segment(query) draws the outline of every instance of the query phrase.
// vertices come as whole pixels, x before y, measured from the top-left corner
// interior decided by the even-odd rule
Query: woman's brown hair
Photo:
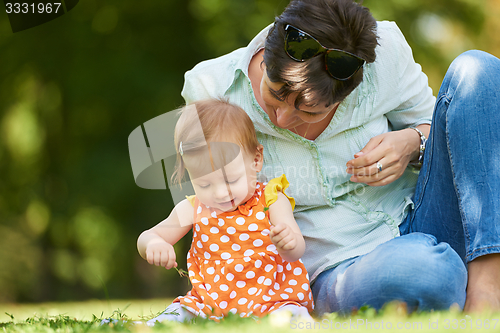
[[[286,84],[278,91],[278,96],[285,100],[291,93],[299,93],[294,103],[297,109],[301,104],[311,107],[321,105],[327,107],[344,99],[361,83],[363,76],[363,67],[348,80],[342,81],[332,78],[325,69],[324,57],[317,56],[302,62],[298,62],[291,59],[284,50],[285,26],[289,24],[306,32],[315,38],[325,47],[340,49],[354,54],[370,63],[375,62],[375,48],[377,44],[376,21],[371,14],[368,9],[351,0],[293,0],[279,17],[275,18],[275,23],[268,33],[265,44],[264,60],[267,75],[272,82],[281,82]]]

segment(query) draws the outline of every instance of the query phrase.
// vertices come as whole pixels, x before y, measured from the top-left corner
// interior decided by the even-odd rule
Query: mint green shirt
[[[370,252],[378,245],[400,235],[398,227],[413,203],[411,199],[418,175],[414,168],[410,166],[398,180],[381,187],[373,187],[349,181],[350,175],[346,173],[346,162],[362,149],[372,137],[393,130],[397,130],[426,123],[430,124],[435,99],[428,84],[427,77],[413,59],[411,50],[404,37],[395,23],[384,21],[377,24],[378,43],[375,62],[364,66],[363,81],[339,106],[329,125],[314,141],[305,139],[288,130],[276,127],[255,99],[248,75],[248,66],[253,55],[263,48],[269,26],[259,33],[247,46],[215,59],[202,62],[186,73],[182,95],[187,103],[211,97],[224,97],[245,110],[254,123],[259,141],[264,147],[264,165],[258,180],[265,181],[285,174],[290,183],[287,193],[296,199],[294,215],[306,241],[306,249],[303,259],[312,281],[323,271],[339,264],[344,260]]]

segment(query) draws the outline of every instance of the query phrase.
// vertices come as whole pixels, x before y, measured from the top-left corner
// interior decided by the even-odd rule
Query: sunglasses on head
[[[285,50],[288,56],[295,61],[302,62],[322,53],[325,53],[325,66],[328,73],[335,79],[344,81],[350,78],[362,67],[365,62],[363,59],[355,55],[345,51],[337,49],[327,48],[320,44],[315,38],[303,31],[290,25],[285,25]]]

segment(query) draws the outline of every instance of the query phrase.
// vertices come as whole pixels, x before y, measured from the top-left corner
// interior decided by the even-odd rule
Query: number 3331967
[[[58,13],[59,9],[60,9],[61,3],[37,3],[39,4],[31,3],[6,3],[6,11],[8,15],[12,13],[17,14],[21,13],[25,14],[30,13],[40,13],[38,14],[47,13],[47,14],[54,13]]]

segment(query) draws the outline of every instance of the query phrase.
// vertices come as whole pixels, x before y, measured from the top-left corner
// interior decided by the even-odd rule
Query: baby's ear
[[[254,159],[254,167],[256,168],[256,172],[260,172],[263,166],[263,145],[259,144],[257,148],[256,147],[256,151]]]

